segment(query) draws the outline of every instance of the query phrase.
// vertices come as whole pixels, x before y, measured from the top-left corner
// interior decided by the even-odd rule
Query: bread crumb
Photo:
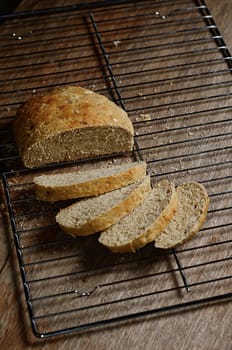
[[[149,114],[140,114],[140,117],[144,120],[151,120],[151,115]]]

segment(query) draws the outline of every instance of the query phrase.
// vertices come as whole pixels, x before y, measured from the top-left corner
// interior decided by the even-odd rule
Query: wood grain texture
[[[38,340],[32,335],[25,304],[22,293],[22,286],[14,249],[12,249],[12,236],[3,214],[0,224],[0,264],[4,261],[9,251],[10,255],[7,263],[0,276],[1,289],[0,308],[1,313],[0,324],[0,348],[20,350],[25,349],[66,350],[77,349],[90,350],[98,348],[104,350],[124,349],[173,350],[199,349],[204,350],[231,350],[232,338],[231,326],[232,322],[232,302],[224,302],[212,304],[180,311],[175,311],[167,314],[163,313],[136,321],[131,321],[113,326],[95,329],[47,340]],[[231,25],[232,15],[231,0],[207,0],[208,5],[219,28],[228,46],[232,49]],[[48,1],[23,0],[17,9],[20,11],[77,3],[74,1],[54,0]],[[193,256],[186,255],[183,259],[184,263],[190,263],[189,259],[197,259]],[[193,284],[199,276],[193,275]],[[49,64],[44,68],[44,72],[50,68]],[[217,209],[217,204],[215,200],[213,209]],[[215,250],[215,259],[219,252]],[[202,274],[206,273],[202,268]]]

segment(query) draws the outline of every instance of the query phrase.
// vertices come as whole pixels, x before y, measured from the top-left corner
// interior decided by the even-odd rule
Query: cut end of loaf
[[[32,168],[54,163],[88,158],[112,154],[118,154],[131,152],[133,148],[133,137],[128,131],[119,127],[101,126],[99,127],[91,127],[58,133],[47,138],[46,139],[34,142],[22,155],[22,159],[26,167]]]
[[[171,249],[183,244],[187,241],[191,239],[200,229],[205,222],[208,209],[209,202],[209,198],[207,193],[204,187],[200,184],[196,182],[190,182],[182,185],[178,187],[176,191],[178,200],[177,205],[177,210],[175,215],[171,221],[157,238],[155,242],[155,247],[165,249]]]

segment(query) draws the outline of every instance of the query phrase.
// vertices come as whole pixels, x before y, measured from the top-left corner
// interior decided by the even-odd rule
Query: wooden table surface
[[[12,349],[16,350],[31,349],[61,349],[65,350],[74,349],[141,349],[159,349],[182,350],[186,349],[215,350],[232,350],[232,302],[221,302],[180,312],[178,311],[155,316],[121,325],[111,326],[46,340],[39,340],[32,335],[24,304],[20,295],[21,285],[15,259],[15,252],[11,245],[11,240],[2,219],[0,225],[0,267],[10,250],[10,256],[0,276],[1,291],[0,306],[1,313],[0,324],[0,349]],[[221,32],[228,46],[232,49],[231,23],[232,19],[232,0],[207,0],[208,5]],[[21,2],[17,10],[26,10],[51,7],[55,4],[58,5],[75,3],[75,1],[44,1],[26,0]]]

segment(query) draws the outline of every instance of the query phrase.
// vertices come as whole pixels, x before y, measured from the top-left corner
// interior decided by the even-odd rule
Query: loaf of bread
[[[121,165],[115,165],[110,167],[100,168],[94,170],[75,172],[70,172],[59,174],[53,174],[41,175],[34,178],[36,198],[40,200],[52,202],[57,201],[91,196],[95,196],[120,188],[136,181],[142,178],[146,175],[146,162],[130,162],[132,163]]]
[[[122,188],[94,197],[83,199],[66,208],[60,210],[55,219],[63,231],[72,235],[75,236],[87,235],[102,231],[113,225],[123,217],[129,213],[145,199],[151,189],[150,180],[150,176],[145,176],[143,179]]]
[[[133,252],[151,242],[154,241],[172,219],[175,213],[177,205],[177,198],[175,188],[173,184],[165,180],[155,185],[143,202],[130,213],[124,217],[115,224],[101,233],[99,238],[99,242],[114,252],[118,252],[122,253],[127,252]]]
[[[125,111],[107,98],[92,91],[76,86],[69,86],[67,87],[57,88],[49,92],[39,95],[35,95],[26,102],[18,109],[14,123],[13,132],[19,154],[25,166],[29,168],[41,166],[48,164],[117,153],[123,153],[131,151],[133,147],[134,137],[133,126]]]
[[[193,237],[199,230],[205,221],[209,203],[209,198],[207,193],[204,187],[200,184],[196,182],[189,182],[177,187],[177,200],[178,200],[176,213],[173,218],[160,235],[156,238],[155,243],[155,247],[165,249],[172,248],[176,247],[184,243]]]

